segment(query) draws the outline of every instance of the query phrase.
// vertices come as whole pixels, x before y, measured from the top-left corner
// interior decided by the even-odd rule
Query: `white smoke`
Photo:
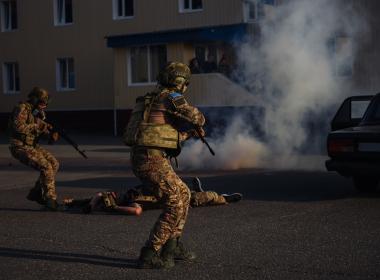
[[[249,132],[245,129],[246,125],[241,118],[234,118],[228,127],[223,137],[209,140],[212,148],[216,153],[215,157],[212,156],[205,145],[200,141],[194,141],[187,143],[181,155],[181,159],[180,160],[182,168],[191,169],[201,167],[205,169],[225,169],[232,170],[243,168],[248,168],[262,164],[261,160],[266,156],[266,149],[264,145],[251,136]]]
[[[324,145],[309,137],[305,122],[312,116],[319,116],[333,104],[339,103],[346,94],[341,84],[347,82],[336,76],[337,67],[331,43],[336,35],[354,39],[359,31],[363,33],[366,26],[356,14],[349,1],[313,0],[293,0],[276,7],[271,17],[262,21],[260,43],[249,41],[236,47],[239,61],[239,77],[251,93],[260,97],[260,106],[266,109],[261,122],[266,133],[265,141],[259,141],[248,132],[239,117],[232,120],[225,134],[211,139],[210,143],[218,155],[214,158],[209,154],[206,147],[200,142],[193,142],[185,147],[181,159],[184,168],[201,168],[232,169],[258,167],[305,168],[314,168],[316,164],[307,163],[308,166],[301,162],[300,150],[306,146],[313,150]],[[347,58],[355,54],[355,44],[349,44]],[[327,124],[331,116],[325,116]]]

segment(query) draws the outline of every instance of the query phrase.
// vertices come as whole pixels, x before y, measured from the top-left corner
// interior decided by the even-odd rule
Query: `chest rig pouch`
[[[143,97],[136,98],[136,103],[124,134],[124,141],[126,145],[131,146],[137,145],[139,146],[154,147],[170,149],[177,149],[179,140],[179,132],[169,124],[160,124],[148,122],[153,103],[159,98],[159,94],[155,93],[148,93]]]
[[[13,111],[11,116],[8,122],[8,128],[10,132],[11,138],[16,139],[20,141],[25,145],[34,147],[37,144],[39,135],[35,132],[23,133],[16,131],[15,126],[14,128],[15,119],[17,115],[20,110],[26,110],[27,112],[27,118],[25,121],[26,125],[31,125],[35,123],[35,118],[32,112],[32,109],[30,105],[21,102]]]

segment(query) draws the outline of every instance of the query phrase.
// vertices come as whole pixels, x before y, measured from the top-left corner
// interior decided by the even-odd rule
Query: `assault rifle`
[[[37,109],[33,112],[33,115],[48,124],[48,129],[50,133],[58,133],[60,137],[61,137],[68,143],[83,157],[87,159],[88,158],[84,150],[80,150],[78,144],[71,139],[67,134],[65,130],[61,128],[54,123],[50,121],[47,121],[46,114],[45,112]],[[52,144],[53,142],[50,138],[49,143]]]
[[[166,111],[172,114],[180,117],[188,122],[193,128],[196,132],[198,136],[201,140],[208,148],[210,152],[213,156],[215,156],[215,152],[213,150],[210,146],[208,142],[207,142],[202,134],[201,129],[202,128],[198,126],[193,124],[191,119],[184,115],[178,112],[170,110],[168,110]]]
[[[215,153],[206,140],[202,134],[201,129],[200,127],[196,126],[194,126],[196,132],[198,136],[201,140],[208,148],[210,152],[214,157],[215,155]]]
[[[56,132],[57,133],[68,143],[83,157],[87,159],[88,158],[84,150],[80,150],[78,144],[71,139],[67,134],[64,129],[59,128],[51,123],[52,122],[46,122],[52,127],[49,131],[52,133]]]

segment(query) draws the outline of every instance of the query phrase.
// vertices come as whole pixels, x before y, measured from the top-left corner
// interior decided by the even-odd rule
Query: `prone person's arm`
[[[137,216],[141,215],[142,211],[142,207],[138,204],[137,203],[133,203],[127,206],[120,206],[116,205],[113,209],[118,212],[128,215],[133,215]]]

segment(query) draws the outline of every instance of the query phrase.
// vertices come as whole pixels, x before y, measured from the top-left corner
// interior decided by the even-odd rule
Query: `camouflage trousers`
[[[12,145],[10,148],[11,154],[22,163],[35,169],[40,171],[40,175],[36,183],[36,188],[42,188],[45,198],[50,198],[55,200],[57,198],[56,194],[55,183],[55,176],[59,168],[59,163],[55,157],[49,152],[45,149],[39,146],[34,147],[30,146],[16,146]]]
[[[203,192],[191,192],[191,200],[190,205],[193,207],[207,206],[218,205],[223,205],[227,203],[224,197],[215,192],[211,191],[207,191]]]
[[[227,203],[224,197],[215,192],[211,191],[198,192],[192,191],[191,193],[190,206],[193,207],[211,206],[222,205],[227,204]],[[142,205],[143,209],[157,209],[162,208],[160,204],[155,197],[147,195],[138,195],[131,201]]]
[[[134,174],[140,179],[143,184],[151,188],[158,201],[163,206],[163,211],[159,218],[152,229],[148,240],[145,246],[154,248],[157,251],[165,244],[167,240],[181,237],[187,216],[190,200],[190,190],[174,171],[169,161],[160,150],[139,148],[133,148],[131,155],[131,161]]]

